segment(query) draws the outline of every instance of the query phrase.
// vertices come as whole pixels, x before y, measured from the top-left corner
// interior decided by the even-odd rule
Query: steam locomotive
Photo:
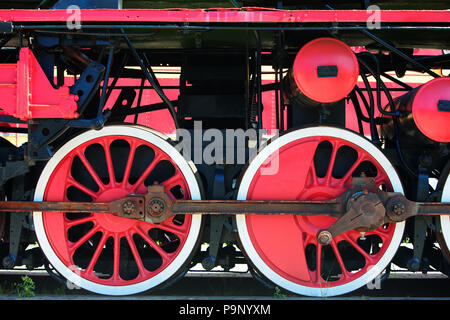
[[[255,278],[298,295],[329,296],[348,294],[396,268],[417,272],[438,271],[448,275],[450,236],[450,182],[450,78],[450,14],[447,1],[287,1],[140,1],[64,0],[0,2],[0,133],[0,260],[5,270],[25,265],[28,269],[45,268],[52,277],[73,283],[86,290],[107,295],[127,295],[157,288],[197,267],[232,272],[237,265],[246,265]]]

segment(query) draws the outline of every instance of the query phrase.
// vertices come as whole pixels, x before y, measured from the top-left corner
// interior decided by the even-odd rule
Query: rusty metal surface
[[[32,212],[36,211],[57,212],[78,212],[82,213],[91,212],[110,212],[110,203],[101,203],[79,202],[38,202],[16,201],[2,201],[0,204],[0,211],[5,212]]]
[[[337,200],[325,201],[256,201],[248,200],[244,201],[232,200],[212,200],[210,201],[182,201],[174,203],[172,211],[176,214],[192,214],[196,213],[213,214],[281,214],[316,215],[340,216],[343,212],[343,204]]]
[[[81,213],[92,212],[108,213],[125,218],[142,220],[152,223],[160,223],[175,215],[184,214],[234,215],[239,214],[285,214],[308,215],[326,215],[336,217],[337,221],[326,230],[322,230],[317,234],[317,238],[320,243],[325,245],[331,242],[331,238],[350,230],[365,232],[377,228],[385,223],[402,221],[415,215],[429,215],[450,214],[450,203],[424,203],[411,201],[401,194],[397,193],[385,192],[376,187],[372,180],[367,178],[355,178],[350,188],[342,195],[334,199],[323,201],[262,201],[214,200],[180,200],[172,199],[165,191],[163,185],[154,185],[149,187],[146,195],[132,195],[107,203],[73,202],[34,202],[0,201],[0,212],[77,212]]]
[[[107,203],[75,202],[40,202],[18,201],[0,201],[0,212],[7,212],[11,213],[18,212],[62,212],[66,213],[70,212],[77,213],[107,213],[133,219],[139,219],[143,220],[145,212],[144,206],[145,202],[143,196],[133,195]]]
[[[335,236],[346,232],[352,230],[356,229],[357,231],[364,232],[377,228],[383,224],[385,220],[385,215],[386,211],[384,205],[379,196],[375,193],[364,192],[355,196],[350,199],[349,210],[330,227],[328,229],[319,231],[317,237],[318,242],[323,245],[328,245]]]

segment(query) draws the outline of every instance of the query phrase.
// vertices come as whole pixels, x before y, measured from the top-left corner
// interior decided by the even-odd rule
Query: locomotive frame
[[[412,111],[392,97],[395,92],[413,92],[413,86],[400,79],[413,70],[444,81],[438,70],[450,69],[450,55],[414,55],[413,48],[449,49],[449,10],[293,10],[247,7],[209,9],[153,9],[0,10],[2,85],[5,101],[0,116],[1,132],[27,134],[28,142],[19,147],[1,139],[0,187],[2,219],[2,261],[4,269],[24,264],[31,269],[44,265],[53,277],[79,281],[83,288],[103,294],[130,294],[161,285],[199,263],[208,271],[220,265],[225,271],[246,260],[257,280],[270,281],[292,292],[314,296],[343,294],[365,284],[384,270],[388,276],[390,262],[413,271],[439,270],[448,274],[448,244],[447,207],[449,156],[448,141],[433,141],[411,117]],[[300,49],[315,39],[336,39],[350,47],[365,47],[356,56],[361,82],[339,100],[314,106],[292,91],[292,66]],[[202,121],[203,130],[256,130],[258,153],[252,156],[246,140],[245,163],[199,161],[194,168],[175,149],[176,142],[153,130],[136,127],[140,115],[166,109],[175,127],[196,135],[196,121]],[[325,214],[332,217],[326,199],[341,206],[337,216],[343,217],[362,201],[358,217],[375,219],[359,224],[347,222],[338,233],[335,221],[314,217],[314,232],[303,229],[304,245],[302,272],[291,272],[287,257],[291,254],[288,244],[278,255],[268,251],[271,247],[261,235],[278,220],[245,219],[245,214],[290,213],[287,217]],[[313,177],[297,198],[280,199],[293,187],[285,172],[282,181],[261,179],[264,186],[273,183],[283,192],[274,199],[259,199],[264,193],[257,186],[261,168],[277,151],[289,159],[281,164],[293,169],[297,159],[285,151],[295,142],[315,164],[314,171],[300,160],[299,167]],[[263,140],[263,93],[274,93],[275,127],[281,135],[267,144]],[[179,66],[179,84],[164,86],[154,71],[155,66]],[[141,162],[140,175],[135,176],[134,154],[166,162],[165,166]],[[354,107],[356,130],[346,130],[346,100]],[[445,120],[449,98],[442,88],[436,115]],[[381,212],[363,207],[374,193],[387,210]],[[145,90],[153,90],[162,102],[140,103]],[[273,82],[263,83],[263,66],[272,66]],[[78,218],[95,226],[87,231],[75,230]],[[108,248],[111,261],[97,267],[104,248]],[[139,79],[140,85],[118,85],[120,79]],[[287,244],[295,238],[278,231],[269,241],[281,236]],[[171,213],[173,202],[187,206],[184,212]],[[414,244],[412,249],[399,246],[405,236]],[[179,99],[168,99],[167,90],[179,90]],[[308,151],[310,139],[322,139],[313,151]],[[334,68],[323,69],[320,77],[333,77]],[[207,251],[195,250],[201,241],[210,244]],[[114,213],[118,221],[103,217],[105,211]],[[356,249],[364,263],[352,261]],[[154,183],[170,184],[163,193]],[[226,154],[229,147],[224,139],[220,154]],[[70,157],[72,162],[66,174],[62,169]],[[386,205],[395,195],[400,201],[394,205]],[[104,152],[106,161],[91,160]],[[190,155],[208,145],[193,146]],[[80,250],[88,241],[96,243],[84,251]],[[436,124],[438,132],[445,132],[445,124]],[[430,178],[439,180],[436,187],[429,186]],[[37,239],[40,247],[26,250]],[[370,25],[375,13],[380,25]],[[415,208],[422,208],[422,216],[415,216]],[[363,248],[366,234],[370,249]],[[333,168],[338,157],[343,164]],[[387,86],[385,78],[398,87]],[[321,196],[302,196],[310,192]],[[127,251],[128,260],[119,254]],[[362,162],[372,162],[361,169]],[[201,219],[201,212],[211,215]]]

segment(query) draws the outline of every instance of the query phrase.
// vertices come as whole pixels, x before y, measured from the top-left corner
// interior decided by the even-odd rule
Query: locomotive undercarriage
[[[24,264],[30,269],[45,266],[53,276],[80,282],[82,288],[105,294],[130,294],[162,285],[198,264],[208,271],[220,267],[228,272],[237,264],[247,264],[256,278],[273,283],[293,292],[310,295],[323,295],[323,286],[340,288],[325,294],[342,294],[366,283],[383,271],[387,276],[392,265],[412,271],[426,272],[436,270],[448,274],[449,253],[441,223],[449,210],[445,207],[449,157],[448,143],[433,141],[407,122],[408,112],[397,107],[391,94],[397,91],[408,92],[413,88],[401,79],[408,71],[418,71],[436,78],[450,65],[449,55],[412,56],[412,47],[448,48],[448,28],[440,25],[386,26],[376,32],[357,25],[283,26],[159,25],[141,24],[131,27],[126,24],[84,25],[81,31],[68,31],[58,24],[13,24],[13,33],[5,35],[0,54],[2,63],[17,63],[21,50],[29,47],[53,88],[70,87],[70,93],[76,96],[76,118],[17,118],[8,114],[0,115],[2,133],[19,133],[27,135],[27,143],[17,147],[1,138],[0,195],[17,209],[2,207],[0,229],[2,233],[1,256],[4,269]],[[363,46],[371,50],[355,54],[361,82],[339,101],[312,106],[310,99],[291,91],[290,73],[298,51],[312,39],[338,38],[349,46]],[[408,200],[436,207],[434,213],[405,218],[401,215],[413,213],[403,201],[392,207],[382,201],[386,212],[379,213],[376,220],[333,233],[329,231],[336,219],[351,211],[350,201],[388,192],[403,194]],[[167,109],[178,132],[172,139],[139,125],[140,116]],[[278,247],[273,242],[280,241],[280,251],[289,253],[299,234],[289,233],[264,236],[273,228],[288,228],[287,218],[302,226],[301,252],[292,255],[303,263],[286,266],[286,254],[271,254]],[[306,213],[275,211],[289,214],[274,221],[275,213],[262,217],[269,204],[282,206],[281,201],[319,202]],[[263,95],[270,92],[275,96],[275,127],[279,134],[268,142],[263,119]],[[171,201],[191,203],[205,201],[205,215],[198,209],[155,220]],[[366,182],[341,202],[340,213],[320,215],[320,206],[332,199],[337,199],[361,180]],[[163,74],[153,70],[161,66],[177,68],[179,85],[162,85]],[[236,201],[261,201],[259,211],[230,207]],[[356,115],[357,132],[345,129],[349,102]],[[265,175],[260,171],[274,163],[273,153],[281,154],[279,172]],[[247,132],[239,149],[234,138],[227,140],[226,130]],[[162,102],[142,103],[143,91],[153,90]],[[299,194],[289,194],[299,180],[305,183]],[[117,201],[115,210],[93,207]],[[121,85],[119,79],[138,80],[139,85]],[[164,191],[158,196],[146,193],[162,185]],[[224,199],[216,213],[207,205]],[[168,90],[179,90],[178,99],[168,99]],[[58,208],[42,207],[47,202],[61,202]],[[363,209],[361,217],[372,216],[373,210]],[[399,212],[395,220],[385,218],[393,211]],[[263,81],[265,74],[273,77],[269,83]],[[79,203],[81,207],[69,209],[70,204]],[[115,92],[116,100],[105,107]],[[197,133],[201,146],[194,144]],[[116,212],[112,220],[108,216],[110,211]],[[388,101],[387,106],[381,104],[382,97]],[[31,209],[29,201],[40,207]]]

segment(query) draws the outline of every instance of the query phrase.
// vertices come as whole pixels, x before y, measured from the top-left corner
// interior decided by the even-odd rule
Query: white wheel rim
[[[441,215],[440,217],[441,231],[443,235],[445,243],[449,248],[450,246],[450,216],[448,215]],[[450,178],[449,180],[447,176],[442,192],[442,196],[441,201],[444,202],[450,202]]]
[[[35,230],[39,245],[52,266],[63,276],[75,285],[87,290],[100,294],[115,295],[124,295],[133,294],[144,291],[159,285],[176,274],[190,256],[197,243],[200,232],[202,215],[193,215],[189,231],[184,245],[175,259],[163,270],[155,276],[147,280],[134,284],[122,286],[110,286],[97,283],[87,280],[83,278],[73,270],[60,261],[53,249],[46,236],[43,220],[42,212],[33,212],[33,219]],[[192,200],[200,200],[201,196],[200,189],[194,173],[195,169],[193,165],[187,162],[177,150],[170,144],[166,140],[161,134],[151,129],[135,126],[114,125],[116,126],[107,126],[100,130],[94,130],[88,131],[72,139],[59,149],[49,161],[42,172],[36,187],[34,201],[42,201],[48,180],[55,168],[66,155],[75,148],[92,139],[112,135],[120,135],[129,136],[147,141],[151,143],[168,154],[181,171],[188,185]]]
[[[396,223],[394,233],[391,241],[385,253],[377,263],[367,272],[358,278],[342,285],[324,288],[310,287],[297,284],[281,276],[270,268],[263,260],[254,247],[249,235],[245,219],[245,215],[236,215],[238,234],[243,247],[248,257],[258,270],[266,277],[275,284],[287,290],[297,294],[320,297],[341,295],[357,289],[365,285],[377,277],[386,267],[394,256],[402,240],[405,224],[404,222]],[[296,140],[309,137],[318,136],[334,137],[346,140],[355,144],[364,149],[375,158],[383,168],[390,181],[394,192],[403,193],[403,188],[399,177],[396,171],[390,162],[379,149],[366,139],[348,130],[330,127],[321,126],[301,129],[289,132],[279,137],[270,143],[257,154],[251,161],[241,180],[238,191],[237,200],[245,200],[252,180],[258,169],[268,158],[272,154],[284,146]]]

